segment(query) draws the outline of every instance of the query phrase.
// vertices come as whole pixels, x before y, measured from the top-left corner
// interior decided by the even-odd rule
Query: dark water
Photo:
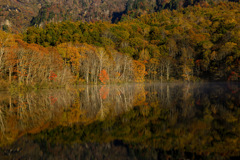
[[[45,90],[37,92],[9,94],[5,92],[0,92],[0,159],[118,159],[239,159],[240,153],[240,83],[212,83],[190,84],[156,84],[142,84],[99,86],[81,86],[65,90]]]

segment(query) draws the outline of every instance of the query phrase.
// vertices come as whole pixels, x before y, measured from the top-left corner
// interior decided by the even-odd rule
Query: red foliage
[[[55,80],[55,79],[57,76],[57,74],[53,72],[50,72],[49,80],[50,79],[51,80]]]
[[[109,79],[109,76],[106,70],[104,69],[100,72],[99,76],[99,80],[104,84],[106,84]]]

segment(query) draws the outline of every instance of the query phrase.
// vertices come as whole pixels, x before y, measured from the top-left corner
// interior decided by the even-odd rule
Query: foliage
[[[240,21],[239,16],[240,4],[235,2],[227,2],[209,5],[197,5],[172,11],[168,10],[146,14],[135,19],[130,19],[114,24],[99,21],[93,23],[65,21],[60,23],[53,23],[47,24],[44,28],[38,27],[31,27],[21,36],[14,35],[1,31],[0,40],[0,73],[1,79],[7,80],[11,83],[17,80],[19,85],[40,85],[50,83],[54,83],[60,85],[66,85],[66,83],[78,83],[96,84],[100,82],[107,83],[132,81],[141,82],[147,80],[164,80],[169,81],[175,79],[180,79],[186,81],[194,81],[198,79],[225,81],[239,81],[240,35],[239,27]],[[53,71],[57,76],[54,81],[48,78]],[[102,71],[106,71],[108,78],[103,76]]]
[[[136,19],[131,19],[115,24],[110,24],[106,22],[85,23],[79,22],[65,22],[48,24],[45,29],[33,28],[29,28],[24,37],[27,42],[33,42],[44,46],[55,45],[65,42],[77,42],[90,44],[92,46],[100,46],[106,48],[110,47],[119,52],[121,52],[125,55],[130,56],[136,61],[140,63],[141,59],[146,61],[146,71],[150,74],[145,74],[144,78],[156,79],[165,76],[168,81],[171,77],[177,79],[181,78],[188,81],[194,81],[196,76],[203,79],[218,80],[228,80],[232,72],[234,72],[239,75],[239,31],[239,12],[239,3],[232,3],[221,3],[210,6],[200,5],[172,11],[165,10],[151,14],[147,14]],[[152,64],[153,57],[158,63]],[[107,60],[111,62],[111,57]],[[150,68],[155,70],[151,72]],[[38,40],[40,37],[41,41]]]
[[[87,22],[106,21],[114,23],[123,20],[129,19],[136,18],[140,16],[159,11],[166,9],[173,10],[178,10],[185,7],[195,5],[199,5],[207,7],[211,4],[215,4],[223,1],[226,2],[225,0],[210,0],[204,1],[194,0],[188,1],[190,0],[106,0],[102,1],[98,0],[57,0],[31,0],[31,4],[26,0],[17,1],[11,0],[2,0],[0,3],[0,18],[1,24],[0,28],[7,30],[16,32],[20,32],[24,31],[27,27],[32,26],[37,26],[44,27],[47,23],[54,22],[54,23],[68,20],[75,21],[83,21]],[[230,1],[240,1],[238,0],[227,0]]]
[[[107,74],[106,70],[103,69],[103,71],[102,69],[99,75],[99,80],[104,84],[106,84],[109,79],[108,72]]]

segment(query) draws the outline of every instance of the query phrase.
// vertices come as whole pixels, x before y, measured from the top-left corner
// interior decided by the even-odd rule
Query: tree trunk
[[[89,69],[88,67],[85,74],[86,81],[87,85],[89,82]]]
[[[9,68],[9,82],[11,85],[12,79],[12,77],[11,79],[12,75],[12,70],[13,69]]]
[[[167,80],[168,82],[169,78],[169,69],[170,71],[169,64],[166,69],[167,74],[166,72]]]

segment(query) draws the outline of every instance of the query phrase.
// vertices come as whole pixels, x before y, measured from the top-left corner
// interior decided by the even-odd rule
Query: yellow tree
[[[80,55],[80,51],[79,47],[72,45],[74,44],[68,43],[63,43],[59,45],[58,44],[57,49],[58,51],[64,60],[65,67],[66,66],[67,66],[71,67],[71,71],[75,74],[76,78],[79,79],[80,65],[80,61],[81,61],[80,59],[84,57]]]
[[[182,54],[180,59],[182,71],[182,76],[184,80],[189,81],[192,79],[193,75],[193,71],[194,61],[191,55],[192,52],[191,51],[189,48],[182,48],[181,51]]]
[[[13,36],[12,35],[0,30],[0,72],[1,70],[0,74],[2,71],[2,69],[4,64],[3,60],[4,62],[4,57],[7,51],[6,49],[9,47],[11,47],[14,42]]]
[[[159,60],[155,58],[151,58],[149,61],[148,66],[147,64],[148,68],[148,75],[149,75],[151,79],[155,80],[158,72],[157,71],[158,67],[159,69],[160,64]]]
[[[133,62],[133,71],[135,82],[144,82],[145,78],[144,80],[146,73],[147,75],[146,68],[144,62],[139,61],[135,60]]]
[[[79,51],[80,55],[82,58],[80,63],[81,67],[80,72],[81,70],[81,73],[84,77],[87,84],[88,84],[90,80],[89,76],[90,74],[92,78],[90,79],[97,81],[98,74],[96,72],[97,68],[96,70],[97,65],[96,60],[96,49],[92,46],[84,43],[79,46]]]
[[[5,66],[7,70],[8,68],[9,76],[9,83],[13,82],[12,81],[12,75],[14,71],[16,71],[17,60],[16,49],[14,46],[13,48],[9,49],[8,48],[8,52],[5,57]]]

